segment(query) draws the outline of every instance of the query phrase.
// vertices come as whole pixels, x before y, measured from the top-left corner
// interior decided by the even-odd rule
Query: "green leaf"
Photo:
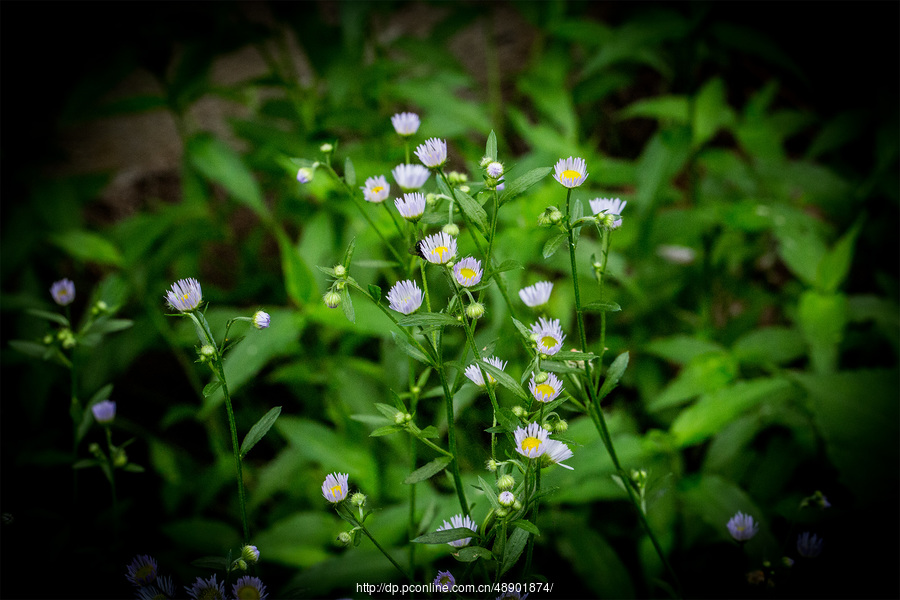
[[[351,323],[355,323],[355,314],[351,298],[349,292],[349,286],[345,286],[341,291],[341,305],[346,317]]]
[[[678,335],[654,340],[643,348],[648,352],[670,361],[680,364],[686,364],[701,354],[712,352],[720,352],[726,350],[720,344],[703,339],[682,335]]]
[[[393,420],[400,409],[394,406],[382,403],[375,403],[376,409],[384,416],[389,419]],[[406,412],[404,407],[403,412]]]
[[[118,248],[105,238],[96,233],[82,230],[68,230],[68,231],[50,236],[50,242],[59,247],[70,256],[80,261],[91,262],[116,266],[121,266],[124,258]]]
[[[499,265],[492,269],[492,273],[499,273],[512,270],[520,269],[524,268],[522,264],[518,261],[510,259],[504,261]]]
[[[129,319],[117,319],[112,318],[95,321],[86,333],[97,334],[105,334],[124,330],[132,327],[134,322]]]
[[[583,312],[616,312],[621,311],[621,307],[618,303],[610,301],[595,301],[581,307]]]
[[[424,327],[433,326],[460,326],[461,322],[454,317],[444,313],[432,313],[424,312],[416,314],[406,315],[398,319],[398,323],[403,326],[420,326]]]
[[[517,396],[522,399],[527,399],[528,396],[519,384],[509,374],[487,362],[483,360],[474,362],[479,365],[496,380],[499,384],[513,392]]]
[[[424,354],[417,348],[410,343],[406,336],[401,335],[394,331],[391,331],[391,335],[395,342],[404,353],[418,361],[430,366],[432,363],[431,359]]]
[[[451,555],[461,562],[472,562],[480,558],[488,560],[493,560],[493,554],[488,549],[477,546],[466,546]]]
[[[486,145],[485,156],[489,157],[491,160],[496,161],[497,159],[497,139],[494,131],[492,129],[487,139]]]
[[[207,134],[201,134],[189,139],[186,152],[191,163],[203,176],[225,188],[233,198],[262,217],[266,215],[267,211],[262,199],[262,192],[252,173],[238,153],[224,142]]]
[[[204,387],[203,392],[202,391],[204,397],[209,397],[219,389],[222,385],[220,379],[215,379]]]
[[[742,363],[760,365],[778,365],[788,363],[805,355],[806,347],[803,335],[797,330],[784,327],[770,327],[751,331],[739,338],[732,347],[735,358]]]
[[[727,103],[725,84],[721,79],[715,78],[706,83],[698,93],[694,101],[692,120],[692,146],[697,149],[708,141],[722,128],[732,124],[735,118],[734,112]]]
[[[485,494],[491,506],[495,509],[500,508],[498,497],[493,485],[489,484],[482,476],[478,476],[478,479],[481,491]]]
[[[417,469],[404,479],[403,484],[414,484],[428,479],[440,472],[452,461],[452,457],[442,456],[431,461],[425,465]]]
[[[648,404],[647,409],[653,412],[680,405],[700,395],[715,392],[731,384],[738,376],[739,366],[736,360],[730,353],[723,351],[714,351],[694,357],[662,391]]]
[[[380,287],[374,284],[369,284],[367,287],[370,296],[376,303],[380,302],[382,291]]]
[[[585,360],[590,361],[599,357],[592,353],[586,353],[578,351],[561,351],[554,355],[553,356],[553,360],[558,361],[583,361]]]
[[[536,536],[540,536],[540,532],[538,528],[534,524],[527,520],[523,519],[520,519],[513,522],[512,524],[517,527],[526,531]]]
[[[501,576],[511,569],[519,559],[527,544],[530,533],[524,529],[516,528],[510,536],[505,545],[503,558],[501,562],[500,574]]]
[[[549,258],[554,254],[555,254],[561,244],[567,241],[567,233],[560,233],[548,239],[543,248],[542,254],[545,259]]]
[[[810,347],[810,356],[816,373],[828,373],[836,370],[839,347],[848,318],[848,307],[846,297],[840,294],[822,294],[809,290],[801,295],[797,313],[799,326]]]
[[[45,355],[48,353],[49,348],[42,344],[34,342],[19,340],[11,340],[9,343],[10,347],[28,356],[40,359],[46,359]]]
[[[285,286],[288,295],[295,304],[301,306],[311,301],[317,294],[317,287],[311,270],[297,249],[291,242],[284,230],[280,227],[275,227],[274,231],[281,257],[281,263]]]
[[[525,339],[530,340],[531,330],[519,321],[512,317],[511,318],[513,323],[517,330]]]
[[[354,166],[350,157],[347,157],[345,161],[345,166],[344,179],[346,184],[352,188],[352,187],[356,185],[356,175],[355,171]]]
[[[519,421],[510,408],[501,406],[496,414],[497,420],[499,424],[505,432],[513,433],[519,426]]]
[[[861,217],[840,239],[831,250],[827,251],[820,261],[817,271],[816,284],[819,290],[823,292],[834,292],[839,288],[848,274],[852,261],[855,242],[863,224],[863,220]]]
[[[770,403],[782,400],[792,393],[793,388],[787,380],[779,378],[761,378],[752,380],[741,381],[731,386],[701,397],[698,402],[682,411],[672,425],[670,430],[681,447],[691,446],[702,442],[720,432],[722,428],[764,400]]]
[[[482,234],[486,235],[488,231],[488,223],[487,214],[483,207],[473,197],[459,189],[453,191],[461,209],[468,219],[479,229]]]
[[[607,371],[604,381],[597,396],[597,400],[600,401],[610,393],[618,383],[625,371],[629,361],[629,354],[627,351],[617,356]]]
[[[65,327],[69,327],[69,321],[65,316],[58,313],[29,308],[25,310],[27,314],[57,323]]]
[[[350,242],[342,258],[341,263],[345,268],[349,271],[352,258],[355,250],[356,238],[354,237]]]
[[[431,532],[418,537],[410,541],[414,543],[433,544],[440,544],[463,539],[474,537],[476,533],[466,527],[460,527],[439,531]]]
[[[370,432],[370,437],[379,437],[399,432],[405,430],[405,426],[401,425],[391,424],[375,429],[371,434]]]
[[[263,438],[281,414],[282,406],[272,408],[258,421],[252,427],[245,437],[241,445],[240,453],[241,459]]]
[[[499,199],[500,206],[525,192],[525,191],[542,180],[553,171],[553,167],[539,167],[531,170],[519,177],[511,181],[507,181],[505,187]]]
[[[641,118],[648,118],[666,122],[685,124],[689,122],[689,102],[687,97],[670,95],[668,96],[659,96],[635,102],[620,111],[618,115],[620,119]]]

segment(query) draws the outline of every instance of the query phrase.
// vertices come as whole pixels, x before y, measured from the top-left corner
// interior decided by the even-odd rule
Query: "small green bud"
[[[104,301],[100,300],[95,303],[91,310],[92,314],[96,316],[104,313],[108,311],[108,305]]]
[[[260,554],[257,547],[253,545],[246,545],[242,547],[241,558],[248,563],[253,564],[258,563]]]
[[[314,173],[313,169],[303,167],[298,170],[297,179],[299,182],[304,184],[312,181]]]
[[[460,232],[459,228],[456,224],[450,223],[442,227],[442,231],[447,234],[451,236],[458,236]]]
[[[43,339],[43,343],[46,345],[50,345],[53,341],[53,336],[49,334],[46,334]]]
[[[117,448],[113,454],[113,464],[115,468],[120,468],[125,466],[128,462],[128,458],[126,453],[122,448]]]
[[[461,185],[459,188],[461,192],[467,193],[470,191],[470,187],[467,185]]]
[[[492,158],[488,156],[484,156],[480,161],[479,166],[482,168],[486,168],[493,160]]]
[[[530,335],[530,340],[536,345],[540,338],[540,334],[532,332]]]
[[[518,511],[522,509],[522,504],[517,498],[514,503],[512,508],[516,511]]]
[[[90,443],[88,449],[90,453],[97,458],[102,458],[103,454],[99,444],[95,443]]]
[[[790,557],[786,556],[782,558],[782,563],[784,566],[789,568],[793,566],[794,562]]]
[[[547,373],[542,371],[537,371],[539,372],[534,373],[534,379],[535,383],[540,384],[545,382],[549,377]]]
[[[404,424],[406,421],[406,413],[399,411],[395,414],[394,418],[394,422],[399,425]]]
[[[496,472],[496,471],[498,467],[497,461],[493,459],[489,459],[486,463],[486,469],[490,472]]]
[[[338,264],[333,267],[334,275],[337,277],[342,278],[347,275],[347,270],[342,264]]]
[[[476,302],[466,307],[466,315],[471,319],[478,319],[482,317],[485,312],[485,308],[483,304]]]
[[[555,433],[564,433],[568,430],[568,425],[567,421],[561,419],[555,424],[554,429]]]
[[[346,287],[346,283],[344,281],[340,281],[336,283],[335,288],[338,290],[342,290]]]
[[[410,390],[410,391],[413,395],[417,396],[422,392],[421,387],[417,386],[413,386]]]
[[[598,215],[598,221],[603,228],[608,229],[612,229],[616,219],[613,215],[607,214],[602,215]]]
[[[451,184],[456,183],[463,183],[467,181],[467,177],[465,174],[455,171],[450,171],[447,176],[448,180]]]
[[[428,193],[425,195],[426,201],[427,206],[432,206],[437,203],[438,199],[437,195],[433,193]]]
[[[365,505],[367,500],[367,496],[361,492],[357,492],[352,495],[350,500],[351,504],[356,506],[361,507]]]
[[[500,490],[508,490],[514,487],[515,483],[515,479],[512,475],[504,474],[497,480],[497,485]]]
[[[215,356],[216,352],[215,348],[211,345],[207,344],[201,347],[199,353],[202,358],[210,359]]]
[[[344,546],[349,546],[352,541],[352,536],[347,531],[343,531],[338,534],[336,539],[339,545]]]
[[[508,510],[505,508],[500,508],[495,511],[496,516],[499,518],[505,518],[508,514]]]
[[[325,143],[320,146],[320,151],[326,154],[331,153],[334,149],[332,144],[328,143]]]
[[[329,308],[333,309],[338,307],[341,303],[341,295],[332,290],[324,294],[323,298],[325,305]]]
[[[523,406],[517,405],[512,408],[512,411],[515,416],[519,418],[523,418],[527,413]]]
[[[558,210],[553,210],[548,216],[550,223],[556,225],[560,223],[563,219],[562,213]]]
[[[553,433],[553,428],[554,430],[552,423],[549,422],[551,421],[544,421],[541,425],[542,428],[549,433]]]
[[[241,557],[233,562],[232,570],[246,571],[248,567],[248,563]]]

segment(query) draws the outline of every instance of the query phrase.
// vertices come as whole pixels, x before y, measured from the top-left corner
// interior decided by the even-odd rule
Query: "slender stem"
[[[449,451],[453,458],[450,464],[459,502],[464,515],[469,514],[469,509],[462,482],[457,451],[456,441],[455,420],[453,408],[453,397],[448,386],[444,367],[440,352],[438,352],[439,362],[437,368],[444,394],[448,425],[448,441]]]
[[[233,408],[220,356],[217,356],[215,366],[217,375],[222,383],[222,388],[229,422],[237,479],[238,491],[244,544],[248,543],[250,539],[248,521],[247,522],[245,493],[242,472],[242,463],[238,441],[237,431]]]
[[[402,239],[406,239],[406,233],[402,227],[394,214],[390,209],[386,201],[381,203],[384,208],[391,218],[397,231]]]
[[[413,581],[412,577],[402,568],[378,542],[361,521],[350,511],[345,509],[346,514],[345,517],[357,526],[373,543],[376,547],[393,565],[405,578],[411,582]],[[337,506],[335,510],[339,510]]]

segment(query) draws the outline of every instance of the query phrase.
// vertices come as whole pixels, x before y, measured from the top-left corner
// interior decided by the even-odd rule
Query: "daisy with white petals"
[[[416,164],[400,164],[392,170],[393,177],[397,183],[404,192],[416,191],[423,187],[425,183],[430,176],[430,171],[426,167]]]
[[[477,526],[468,515],[464,518],[460,513],[452,517],[449,523],[445,520],[443,521],[443,525],[435,531],[441,531],[458,528],[468,528],[477,533]],[[470,543],[471,538],[463,538],[463,539],[446,542],[452,546],[458,548],[466,546]]]
[[[322,492],[324,497],[330,502],[335,504],[341,502],[347,497],[348,491],[348,480],[349,474],[336,473],[328,474],[322,485]]]
[[[539,423],[532,423],[525,427],[518,427],[514,433],[514,437],[516,444],[516,451],[523,456],[530,458],[536,458],[543,455],[547,451],[549,434]]]
[[[619,199],[595,198],[590,201],[590,206],[594,215],[603,214],[614,215],[618,216],[611,225],[612,229],[618,229],[622,224],[622,220],[620,216],[628,201],[623,201]]]
[[[456,256],[457,246],[456,240],[446,233],[442,231],[425,238],[420,242],[419,248],[422,256],[429,262],[436,264],[445,264],[454,257]]]
[[[574,468],[561,463],[574,455],[569,447],[564,443],[557,440],[547,440],[546,445],[546,449],[544,455],[544,460],[548,462],[557,464],[560,466],[570,470],[574,470]]]
[[[555,355],[561,348],[566,336],[562,331],[559,319],[552,319],[548,320],[541,317],[537,323],[532,324],[531,329],[533,333],[537,335],[537,348],[540,353],[547,355]]]
[[[586,164],[584,159],[570,157],[566,159],[560,159],[554,167],[555,171],[554,177],[559,183],[568,188],[574,188],[580,186],[587,179]]]
[[[414,280],[405,280],[396,283],[390,290],[387,295],[390,308],[405,315],[408,315],[414,312],[421,306],[423,299],[423,293]]]
[[[464,374],[474,383],[480,387],[485,387],[485,382],[482,376],[482,371],[476,363],[473,363],[466,368]],[[482,361],[488,363],[503,371],[507,362],[493,356],[488,358],[482,358]],[[487,374],[489,383],[493,384],[496,383],[496,379],[485,370]]]
[[[423,193],[406,193],[403,198],[396,198],[394,202],[399,213],[406,219],[412,221],[417,221],[423,215],[426,204],[426,200]]]
[[[561,380],[553,373],[548,373],[546,380],[538,384],[533,373],[529,385],[529,389],[534,398],[539,401],[547,403],[557,399],[563,388]]]
[[[199,282],[193,278],[179,280],[173,284],[171,290],[166,293],[166,301],[170,307],[181,312],[188,312],[192,311],[198,307],[202,300],[202,291]]]
[[[390,187],[384,176],[369,177],[365,182],[365,186],[361,188],[363,192],[365,200],[372,203],[380,203],[389,197]]]
[[[420,125],[420,119],[417,114],[409,112],[397,113],[391,117],[391,121],[397,134],[404,137],[410,136],[416,133]]]
[[[483,272],[480,261],[472,257],[466,257],[454,265],[453,269],[456,280],[459,284],[465,287],[471,287],[478,284],[482,278]]]
[[[530,307],[534,307],[541,306],[547,303],[553,288],[553,282],[541,281],[520,290],[519,295],[523,303]]]
[[[447,162],[447,146],[446,141],[436,138],[430,138],[424,143],[418,146],[415,152],[416,155],[425,166],[433,169],[438,168]]]

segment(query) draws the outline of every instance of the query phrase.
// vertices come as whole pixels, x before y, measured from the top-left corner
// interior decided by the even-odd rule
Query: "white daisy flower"
[[[594,215],[602,214],[617,215],[619,216],[613,221],[612,228],[615,229],[619,228],[622,224],[621,214],[628,202],[618,199],[596,198],[589,201],[591,209]]]
[[[435,531],[442,531],[452,529],[465,527],[470,529],[474,532],[477,532],[477,526],[467,514],[464,519],[460,513],[451,517],[451,522],[443,521],[443,525]],[[458,548],[466,546],[470,543],[471,538],[463,538],[463,539],[447,542],[451,546]]]
[[[539,401],[547,403],[556,399],[563,389],[561,380],[553,373],[548,373],[545,381],[537,384],[533,373],[529,385],[529,389],[534,398]]]
[[[554,283],[546,281],[541,281],[520,290],[519,295],[523,303],[530,307],[535,307],[543,305],[547,303],[553,288]]]
[[[537,349],[543,354],[550,355],[554,355],[562,348],[562,344],[566,337],[561,328],[559,319],[554,319],[548,320],[541,317],[537,323],[532,324],[531,329],[537,336]]]
[[[480,387],[484,387],[485,385],[481,370],[475,362],[466,368],[464,374],[474,383]],[[482,361],[490,364],[504,371],[507,362],[493,356],[488,358],[482,358]],[[496,379],[485,370],[487,374],[489,383],[493,384],[496,383]]]
[[[415,281],[409,280],[405,280],[396,283],[390,290],[387,295],[390,308],[405,315],[413,313],[421,306],[423,299],[423,293],[418,287]]]
[[[417,114],[409,112],[397,113],[391,117],[391,121],[397,134],[405,137],[410,136],[416,133],[420,125],[420,119]]]
[[[173,284],[171,290],[167,292],[166,299],[168,305],[172,308],[181,312],[189,312],[195,310],[200,304],[202,300],[202,291],[199,282],[193,278],[188,278],[179,280]]]
[[[457,246],[456,240],[444,232],[439,232],[425,238],[421,241],[419,246],[422,256],[428,261],[434,264],[445,264],[455,256],[456,256]]]
[[[415,152],[416,155],[425,166],[431,168],[438,168],[447,162],[447,148],[446,141],[436,138],[430,138],[424,143],[418,146]]]
[[[406,219],[412,221],[417,221],[423,215],[426,204],[426,200],[424,194],[415,192],[413,193],[406,193],[402,199],[396,198],[394,202],[399,213]]]
[[[465,287],[471,287],[478,284],[482,280],[483,271],[481,267],[481,262],[471,257],[466,257],[454,265],[453,269],[455,277],[458,283]]]
[[[330,502],[335,504],[341,502],[347,497],[348,491],[348,480],[349,474],[343,474],[335,472],[331,474],[327,475],[322,485],[322,492],[324,497]]]
[[[570,188],[574,188],[580,186],[584,182],[588,175],[586,171],[586,164],[583,158],[574,158],[570,156],[568,159],[560,159],[556,164],[554,178],[565,187]]]
[[[564,464],[561,462],[572,457],[573,453],[569,447],[564,443],[557,440],[547,440],[544,456],[544,460],[557,464],[560,466],[570,470],[574,470],[574,468]]]
[[[360,188],[363,192],[365,200],[372,203],[380,203],[389,197],[390,189],[390,185],[384,176],[369,177],[365,182],[365,186]]]
[[[425,183],[430,176],[430,172],[426,167],[416,164],[399,164],[392,171],[393,178],[404,192],[412,191],[416,191],[423,187]]]
[[[539,423],[532,423],[525,427],[518,427],[514,433],[514,437],[516,444],[516,451],[520,454],[529,458],[536,458],[543,455],[547,449],[549,433]]]

